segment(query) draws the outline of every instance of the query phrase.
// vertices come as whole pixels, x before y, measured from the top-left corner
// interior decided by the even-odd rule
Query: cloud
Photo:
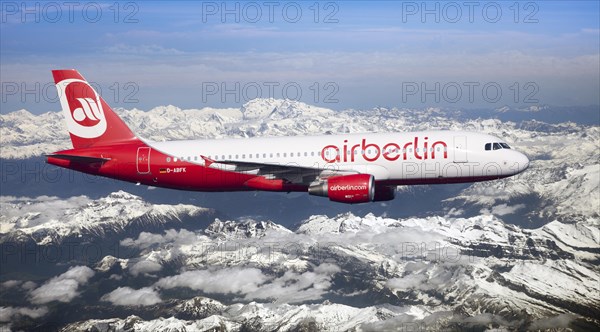
[[[162,269],[162,265],[156,262],[148,260],[143,260],[134,264],[129,270],[129,271],[133,276],[137,276],[140,274],[146,274],[159,271]]]
[[[325,263],[317,267],[312,271],[308,271],[301,273],[290,271],[285,272],[283,276],[276,278],[261,286],[256,291],[246,293],[245,299],[252,300],[273,300],[277,303],[299,303],[307,301],[321,299],[331,285],[331,277],[336,273],[341,272],[341,270],[337,265]]]
[[[161,288],[168,289],[179,287],[187,287],[196,290],[201,290],[207,293],[221,293],[230,294],[254,292],[259,286],[270,279],[258,269],[254,268],[233,267],[219,270],[201,270],[187,271],[175,276],[168,277],[160,279],[155,285]]]
[[[77,196],[66,199],[53,196],[44,196],[34,198],[26,197],[0,196],[0,224],[2,229],[10,230],[12,228],[28,228],[63,220],[65,211],[75,208],[79,208],[92,201],[86,196]]]
[[[467,278],[466,282],[470,282],[470,277],[466,277],[465,266],[446,262],[439,262],[439,264],[432,264],[425,262],[412,262],[404,266],[404,276],[388,279],[385,286],[393,290],[412,290],[423,291],[436,290],[445,288],[454,287],[457,282],[464,282],[463,278]]]
[[[498,215],[503,216],[501,215],[513,214],[518,210],[524,208],[526,204],[518,204],[513,206],[509,206],[506,204],[499,204],[501,205],[494,206],[492,209],[492,214]]]
[[[488,209],[482,209],[481,208],[480,213],[485,214],[491,214],[499,216],[505,216],[503,215],[513,214],[520,209],[524,208],[526,204],[519,204],[512,206],[510,206],[506,204],[500,204],[492,207],[491,211]]]
[[[24,283],[23,283],[21,287],[26,290],[31,290],[37,287],[37,283],[36,283],[32,281],[28,281]]]
[[[21,284],[23,282],[19,280],[9,280],[7,281],[6,281],[1,284],[2,286],[2,288],[7,289],[15,287]]]
[[[455,208],[453,207],[447,212],[445,217],[454,217],[461,216],[463,215],[465,211],[464,210],[459,208]]]
[[[158,293],[153,289],[149,287],[142,288],[138,290],[133,289],[129,287],[119,287],[111,292],[102,296],[101,300],[110,302],[115,305],[126,306],[146,306],[153,305],[162,301]]]
[[[174,55],[185,54],[181,51],[173,48],[166,48],[155,44],[147,45],[131,45],[120,43],[106,48],[104,52],[111,53],[121,54],[142,55]]]
[[[535,321],[527,328],[530,330],[543,330],[552,329],[565,328],[566,329],[570,327],[571,322],[577,318],[577,316],[572,314],[560,314],[553,317],[547,317]]]
[[[401,290],[410,289],[420,289],[422,285],[424,285],[427,281],[427,276],[423,275],[415,274],[410,274],[404,277],[390,279],[386,282],[386,286],[391,289],[397,289]]]
[[[192,232],[185,229],[178,230],[170,229],[165,231],[164,235],[146,232],[142,232],[139,234],[137,239],[127,238],[120,242],[121,245],[129,247],[137,247],[141,249],[145,249],[154,245],[166,243],[187,244],[193,244],[198,242],[199,236]]]
[[[33,308],[19,307],[0,307],[0,322],[9,322],[14,320],[19,319],[23,316],[26,316],[34,319],[42,317],[48,313],[48,309],[45,307],[36,308],[32,309]]]
[[[163,243],[164,241],[162,235],[146,232],[141,232],[138,237],[138,239],[134,240],[131,238],[126,238],[119,243],[124,246],[131,247],[137,247],[143,249],[150,247],[151,245]]]
[[[279,277],[265,275],[260,269],[236,267],[220,269],[188,271],[181,274],[161,279],[155,285],[166,290],[177,287],[186,287],[208,293],[229,294],[240,294],[247,300],[273,300],[279,303],[296,303],[320,299],[325,292],[330,288],[332,276],[342,270],[337,265],[325,263],[316,267],[311,271],[300,273],[288,271]]]
[[[77,291],[80,285],[86,284],[89,279],[94,275],[94,271],[88,267],[84,266],[77,266],[71,268],[66,272],[58,276],[51,279],[38,288],[31,291],[29,295],[32,303],[39,304],[49,303],[53,301],[66,302],[70,302],[75,297],[79,295]]]

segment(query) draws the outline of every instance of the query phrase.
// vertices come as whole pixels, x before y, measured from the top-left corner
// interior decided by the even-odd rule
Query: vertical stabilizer
[[[57,89],[67,126],[72,142],[74,148],[81,148],[125,142],[135,140],[136,136],[85,79],[74,69],[68,70],[53,70],[52,72]]]

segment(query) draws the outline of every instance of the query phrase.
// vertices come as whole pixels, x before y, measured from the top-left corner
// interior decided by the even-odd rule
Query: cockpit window
[[[494,149],[492,150],[507,149],[511,149],[509,145],[507,143],[499,142],[496,142],[492,143],[486,143],[485,146],[485,150],[488,151]]]

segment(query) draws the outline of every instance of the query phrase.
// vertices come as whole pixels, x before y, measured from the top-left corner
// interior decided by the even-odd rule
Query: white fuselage
[[[206,165],[205,157],[213,161],[224,170],[228,168],[227,162],[251,163],[319,169],[334,172],[352,172],[373,174],[376,181],[386,181],[431,178],[448,179],[496,176],[503,177],[517,174],[528,167],[529,161],[526,156],[517,151],[505,148],[485,150],[485,145],[489,143],[506,143],[496,137],[480,133],[451,131],[424,131],[401,133],[373,133],[317,136],[277,137],[241,139],[196,140],[148,143],[154,148],[173,158],[172,161],[185,161],[201,165]]]

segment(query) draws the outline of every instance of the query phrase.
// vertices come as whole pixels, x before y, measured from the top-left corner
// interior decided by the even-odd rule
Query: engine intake
[[[332,201],[352,204],[370,202],[375,199],[375,191],[374,176],[367,174],[355,174],[351,175],[331,177],[321,184],[310,186],[308,190],[309,194],[314,195],[327,197]]]

